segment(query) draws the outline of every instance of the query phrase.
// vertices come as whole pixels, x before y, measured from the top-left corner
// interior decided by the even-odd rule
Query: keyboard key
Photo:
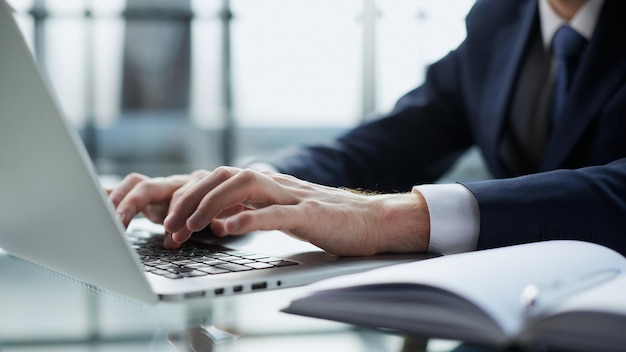
[[[204,268],[199,268],[198,270],[212,275],[217,274],[221,274],[230,272],[232,271],[216,267],[209,267],[211,266]]]
[[[167,271],[174,273],[180,274],[185,273],[192,272],[196,269],[182,266],[174,266],[172,267],[167,269]]]
[[[157,266],[161,265],[168,264],[168,263],[162,260],[155,260],[149,259],[151,260],[147,260],[143,261],[143,264],[150,266],[156,267]]]
[[[162,276],[166,274],[170,274],[170,272],[166,270],[162,270],[159,269],[151,271],[151,273],[158,275],[161,275]]]
[[[196,263],[195,261],[184,259],[186,260],[181,260],[172,262],[172,264],[180,265],[182,266],[191,264],[195,264]]]
[[[261,254],[248,254],[246,255],[241,255],[241,257],[254,260],[258,260],[264,258],[269,258],[269,256]]]
[[[278,261],[271,262],[269,263],[278,267],[282,267],[287,266],[297,265],[297,263],[292,261],[285,260],[282,260]]]
[[[224,256],[226,257],[221,257],[218,259],[229,262],[233,262],[239,260],[243,259],[242,258],[235,256]]]
[[[215,267],[219,268],[232,271],[243,271],[252,270],[252,268],[251,267],[238,264],[230,263],[224,263],[226,264],[221,264]]]
[[[211,266],[203,263],[195,262],[192,264],[190,264],[184,265],[191,268],[199,268]]]
[[[162,276],[170,279],[179,279],[183,278],[183,276],[179,274],[171,273],[167,273],[162,275]]]
[[[198,270],[195,270],[187,272],[183,273],[181,273],[179,274],[185,277],[197,277],[204,276],[208,275],[208,273],[203,271]]]
[[[207,265],[213,266],[217,265],[222,264],[228,263],[227,262],[220,260],[213,259],[209,259],[209,260],[202,261],[201,263]]]
[[[244,264],[254,269],[262,269],[274,267],[274,265],[268,263],[258,262],[251,262],[253,263]]]

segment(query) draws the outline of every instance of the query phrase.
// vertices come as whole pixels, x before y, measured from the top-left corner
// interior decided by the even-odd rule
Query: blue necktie
[[[580,53],[585,45],[587,40],[570,26],[564,25],[557,30],[552,40],[552,49],[554,56],[558,59],[557,71],[554,86],[554,93],[551,112],[552,124],[556,123],[559,117],[566,96],[568,92],[571,79]]]

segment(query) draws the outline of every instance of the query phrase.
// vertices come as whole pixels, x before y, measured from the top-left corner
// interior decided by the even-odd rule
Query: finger
[[[224,237],[228,234],[227,233],[224,229],[224,223],[225,222],[220,219],[213,219],[210,224],[211,231],[215,236],[220,237]]]
[[[199,181],[210,174],[210,172],[205,170],[198,170],[193,172],[190,176],[188,181],[175,191],[172,196],[170,207],[177,202],[180,197]]]
[[[166,232],[164,235],[164,240],[163,245],[165,249],[176,249],[180,248],[180,243],[175,242],[172,238],[172,234],[170,232]]]
[[[214,236],[219,237],[224,237],[230,235],[243,235],[249,233],[250,231],[242,233],[234,233],[228,232],[226,231],[224,226],[225,220],[219,219],[214,219],[210,224],[211,231]]]
[[[162,224],[170,208],[172,201],[165,200],[161,202],[148,204],[142,211],[144,216],[153,222]],[[191,176],[187,175],[176,175],[165,178],[163,182],[170,185],[171,189],[175,190],[170,198],[171,199],[175,199],[177,193],[184,191],[185,187],[192,182],[194,178],[193,173]],[[200,171],[196,171],[194,174],[198,173]]]
[[[161,224],[163,221],[169,210],[169,203],[165,202],[155,204],[151,204],[147,206],[142,210],[142,214],[149,220],[154,223]]]
[[[190,178],[185,184],[180,187],[173,193],[169,203],[168,212],[170,209],[174,209],[174,206],[183,195],[188,192],[190,188],[191,188],[202,179],[210,174],[208,171],[202,170],[198,170],[191,174]],[[172,231],[176,231],[182,227],[177,222],[170,219],[167,220],[163,219],[163,223],[172,223],[176,226],[165,226]]]
[[[210,173],[204,170],[197,170],[192,173],[188,181],[174,192],[169,203],[169,206],[166,212],[169,211],[172,207],[183,194],[191,187],[201,179]],[[175,249],[180,248],[181,244],[190,238],[192,233],[189,229],[184,228],[178,232],[174,234],[169,231],[165,233],[164,240],[164,248],[169,249]],[[165,223],[165,219],[161,219],[161,222]],[[184,233],[181,231],[186,231],[189,233]]]
[[[284,192],[278,184],[274,182],[269,178],[255,171],[249,170],[241,170],[232,177],[223,182],[218,185],[202,199],[196,209],[187,219],[186,224],[189,229],[196,230],[206,227],[211,221],[216,216],[226,209],[232,210],[235,206],[242,204],[255,204],[256,207],[263,207],[268,205],[277,203],[284,204],[290,204],[295,203],[295,200]]]
[[[239,204],[229,208],[223,209],[218,215],[217,214],[213,220],[217,219],[221,219],[229,217],[238,213],[244,211],[251,209],[251,207],[249,207]]]
[[[170,212],[164,221],[164,225],[167,231],[173,232],[177,232],[184,227],[189,216],[194,213],[203,197],[221,183],[230,178],[239,171],[238,169],[229,167],[219,167],[211,173],[207,174],[196,182],[188,182],[186,189],[176,200],[173,199],[170,208]],[[204,227],[209,224],[207,222]]]
[[[193,231],[190,230],[186,228],[183,228],[182,230],[175,233],[172,233],[172,240],[176,243],[181,244],[185,242],[191,238]]]
[[[233,234],[243,234],[259,230],[270,230],[291,231],[297,227],[304,227],[308,226],[309,222],[314,221],[311,217],[304,216],[299,212],[295,206],[273,205],[264,208],[245,211],[224,219],[222,225],[224,233]]]
[[[124,197],[117,207],[117,213],[126,227],[133,217],[144,210],[150,205],[165,202],[169,200],[173,192],[177,187],[175,183],[172,183],[163,178],[154,178],[136,184]]]
[[[109,199],[113,204],[116,209],[119,204],[130,191],[138,184],[148,179],[148,177],[144,175],[136,173],[131,173],[124,178],[113,190],[108,190]]]
[[[186,229],[180,231],[175,233],[166,232],[164,238],[164,248],[169,249],[177,249],[181,247],[182,243],[186,242],[191,236],[193,232]]]

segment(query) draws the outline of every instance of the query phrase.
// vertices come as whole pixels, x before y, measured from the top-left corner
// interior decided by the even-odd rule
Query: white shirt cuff
[[[444,254],[448,254],[472,251],[477,248],[480,222],[480,215],[478,205],[474,196],[469,190],[460,184],[432,184],[415,186],[413,192],[417,191],[421,193],[426,201],[428,207],[430,219],[430,232],[429,251]]]

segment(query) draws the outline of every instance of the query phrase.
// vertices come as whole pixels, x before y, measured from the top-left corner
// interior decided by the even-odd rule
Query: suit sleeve
[[[559,170],[508,179],[479,181],[461,183],[472,192],[478,203],[480,215],[480,232],[477,249],[483,249],[551,239],[578,239],[602,244],[626,254],[626,157],[602,166],[587,167],[573,170]]]
[[[453,52],[429,68],[425,83],[401,98],[392,112],[381,118],[366,123],[355,128],[328,144],[304,147],[268,161],[280,171],[313,182],[330,186],[339,186],[366,189],[374,191],[409,191],[413,185],[433,181],[440,177],[463,152],[473,144],[462,105],[457,83],[457,55]]]

